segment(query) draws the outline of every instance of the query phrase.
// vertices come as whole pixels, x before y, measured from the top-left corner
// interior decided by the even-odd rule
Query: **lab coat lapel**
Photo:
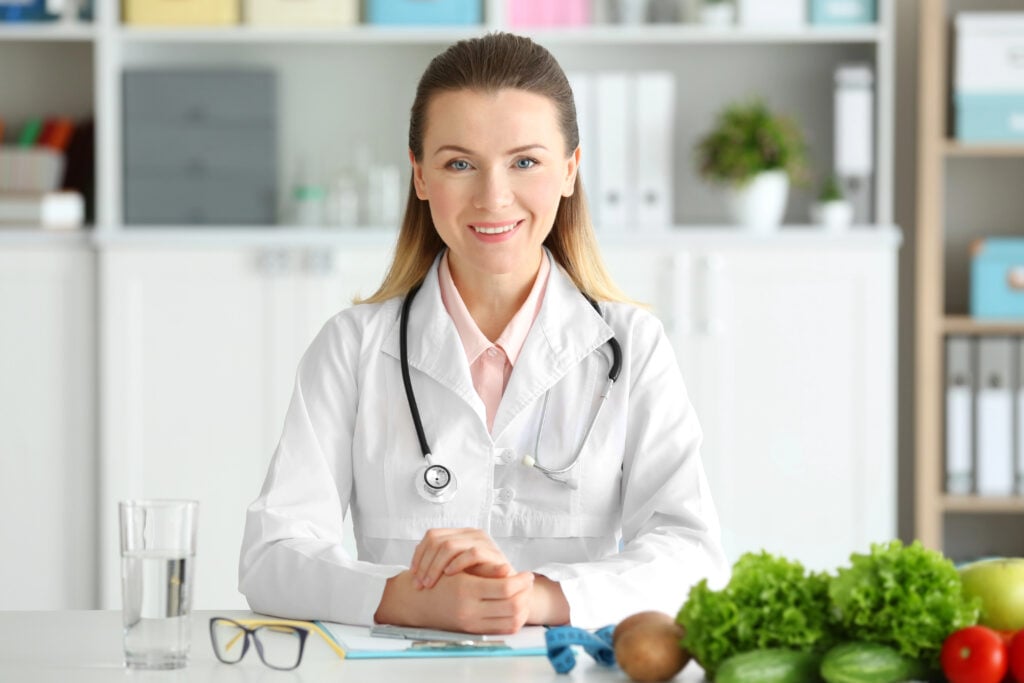
[[[408,350],[409,366],[422,372],[453,392],[465,401],[485,420],[485,406],[473,386],[465,351],[454,324],[447,312],[441,298],[438,277],[439,256],[434,262],[413,302],[410,312],[408,330]],[[400,319],[396,317],[394,324],[383,344],[383,352],[400,360]]]
[[[495,418],[492,433],[496,439],[516,416],[557,382],[574,366],[613,336],[612,330],[561,269],[550,254],[546,252],[551,261],[550,275],[540,311],[529,332],[510,378]]]

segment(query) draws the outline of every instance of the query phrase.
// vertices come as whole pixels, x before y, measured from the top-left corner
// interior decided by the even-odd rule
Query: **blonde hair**
[[[458,41],[432,60],[420,80],[411,110],[408,145],[416,161],[422,161],[427,106],[438,93],[465,90],[492,92],[503,89],[518,89],[547,97],[554,103],[567,150],[575,150],[580,143],[573,94],[564,72],[550,52],[528,38],[496,31],[481,37]],[[577,172],[572,196],[561,198],[551,231],[544,243],[580,291],[594,299],[606,301],[629,301],[611,279],[600,256],[580,177]],[[392,262],[382,284],[373,295],[354,303],[375,303],[405,295],[425,278],[436,256],[446,247],[433,225],[428,202],[417,197],[414,184],[410,181],[407,203]]]

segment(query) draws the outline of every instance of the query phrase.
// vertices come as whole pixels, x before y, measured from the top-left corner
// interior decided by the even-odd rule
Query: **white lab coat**
[[[452,470],[460,486],[453,500],[443,504],[425,501],[414,489],[414,479],[424,463],[404,392],[399,359],[399,299],[351,307],[331,318],[303,356],[282,435],[260,494],[248,510],[240,564],[240,588],[254,611],[287,617],[371,624],[388,578],[406,569],[416,545],[430,527],[471,527],[483,529],[494,539],[516,570],[531,570],[560,583],[575,626],[599,627],[646,608],[675,614],[691,586],[703,576],[722,586],[730,571],[720,543],[718,521],[699,455],[701,432],[670,345],[657,318],[631,304],[603,303],[600,317],[553,261],[542,306],[526,339],[489,432],[483,403],[475,391],[461,340],[441,300],[436,260],[410,310],[408,345],[411,379],[432,456]],[[547,468],[569,464],[595,409],[612,358],[607,342],[613,333],[623,348],[622,369],[571,477],[579,484],[575,490],[521,464],[522,456],[532,453]],[[342,549],[342,522],[347,510],[353,514],[358,560]],[[546,392],[548,396],[542,430],[537,434]]]

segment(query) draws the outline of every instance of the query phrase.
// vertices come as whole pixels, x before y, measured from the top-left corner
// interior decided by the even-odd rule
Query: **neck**
[[[457,263],[449,254],[449,267],[453,281],[470,315],[481,331],[493,343],[504,330],[528,297],[540,268],[540,258],[544,258],[543,251],[532,268],[528,268],[516,273],[498,274],[486,273]]]

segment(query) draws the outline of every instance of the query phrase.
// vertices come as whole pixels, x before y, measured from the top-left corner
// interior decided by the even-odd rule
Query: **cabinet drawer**
[[[123,7],[125,24],[170,25],[228,25],[238,23],[239,17],[238,0],[124,0]]]
[[[126,72],[124,83],[125,123],[127,127],[137,122],[194,125],[215,125],[258,121],[272,124],[276,118],[275,76],[268,71],[250,70],[211,71],[194,69],[190,70],[141,70]]]
[[[195,126],[173,125],[157,126],[131,122],[125,130],[125,167],[132,169],[160,169],[187,174],[206,174],[212,172],[235,171],[272,177],[276,174],[276,145],[274,129],[260,123],[229,126]]]
[[[352,25],[358,23],[359,15],[359,6],[357,0],[244,0],[244,18],[247,23],[257,25],[312,25],[327,26]]]
[[[152,173],[135,172],[125,175],[125,221],[129,224],[160,225],[191,225],[216,224],[260,225],[276,223],[276,190],[274,182],[232,177],[221,174],[199,179]]]

